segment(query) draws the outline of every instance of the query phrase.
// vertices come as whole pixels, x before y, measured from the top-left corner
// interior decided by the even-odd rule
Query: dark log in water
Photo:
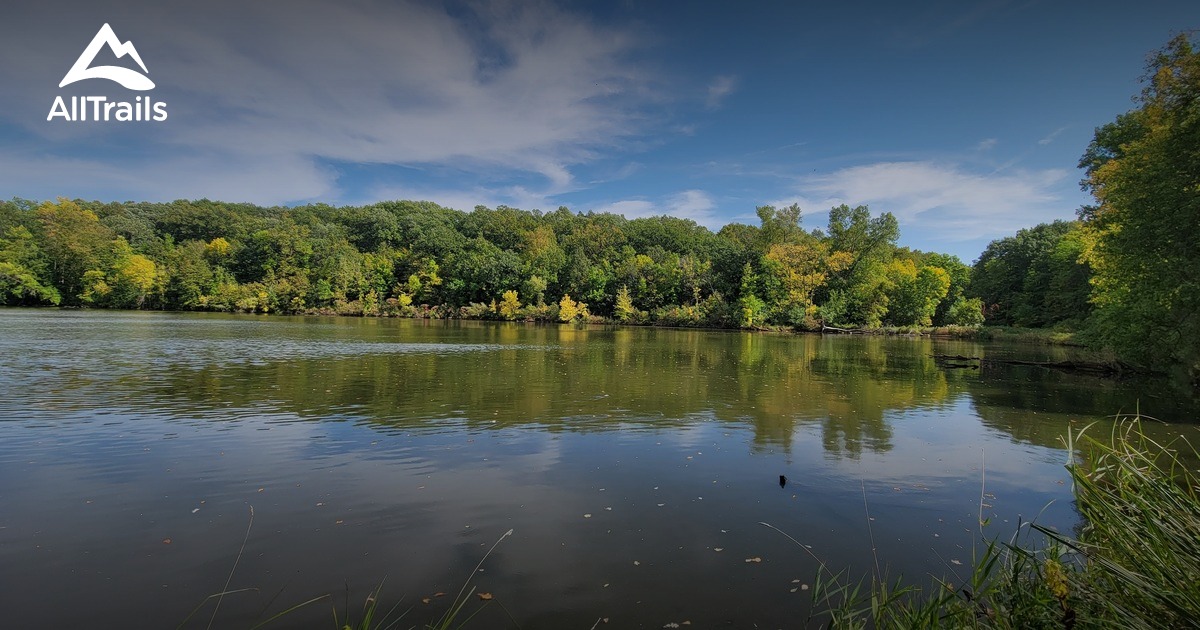
[[[942,367],[952,369],[978,369],[984,365],[1012,365],[1033,366],[1079,373],[1085,373],[1106,376],[1114,376],[1132,372],[1130,367],[1119,362],[1101,362],[1068,360],[1062,361],[1036,361],[1012,359],[988,359],[958,355],[935,354],[931,357]]]

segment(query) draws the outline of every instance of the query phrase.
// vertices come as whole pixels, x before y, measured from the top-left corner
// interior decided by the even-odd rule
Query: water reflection
[[[1152,387],[1021,368],[945,369],[932,360],[933,353],[973,355],[1013,350],[931,339],[822,337],[679,330],[188,315],[5,311],[0,314],[0,476],[0,582],[0,603],[17,612],[16,625],[124,627],[130,606],[172,624],[223,583],[245,528],[249,504],[256,509],[255,533],[235,585],[262,587],[263,593],[223,604],[229,626],[253,619],[282,588],[286,604],[342,589],[347,579],[361,597],[387,576],[387,591],[412,601],[441,590],[453,593],[500,532],[516,528],[479,577],[481,589],[497,592],[525,628],[587,627],[604,615],[621,627],[660,627],[669,622],[778,626],[805,614],[807,598],[791,593],[794,579],[810,580],[816,567],[788,541],[756,523],[767,520],[802,540],[830,564],[862,571],[873,562],[863,504],[867,503],[882,557],[897,573],[942,575],[978,541],[979,494],[985,478],[993,535],[1007,537],[1018,516],[1072,526],[1060,434],[1142,400],[1164,418],[1185,415],[1179,408],[1159,408]],[[54,583],[74,594],[73,607],[15,605],[49,600],[43,585]],[[508,620],[496,610],[481,626],[504,626]],[[323,622],[300,615],[297,628]]]
[[[821,423],[831,453],[854,456],[863,449],[887,450],[891,434],[883,417],[890,410],[936,405],[947,398],[963,374],[948,373],[932,364],[930,341],[846,340],[690,331],[573,329],[565,327],[476,326],[441,331],[397,321],[394,327],[363,330],[373,337],[409,334],[418,338],[441,337],[437,342],[315,340],[304,326],[272,331],[272,336],[211,335],[211,321],[200,320],[201,326],[172,324],[163,330],[123,329],[81,350],[63,338],[43,339],[36,366],[25,366],[26,374],[44,373],[36,388],[41,405],[61,404],[64,408],[115,407],[218,420],[235,420],[239,409],[258,415],[264,408],[290,412],[301,418],[345,417],[407,429],[427,428],[444,419],[499,426],[534,424],[549,430],[603,430],[614,426],[686,424],[691,415],[712,412],[719,420],[753,424],[758,446],[787,448],[798,425]],[[316,325],[319,332],[337,333],[341,327]],[[260,328],[262,321],[253,321],[239,333]]]

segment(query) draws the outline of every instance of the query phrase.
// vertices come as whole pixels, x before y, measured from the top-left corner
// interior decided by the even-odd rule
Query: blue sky
[[[0,196],[42,199],[64,196],[104,200],[165,200],[200,197],[265,204],[364,203],[394,198],[427,199],[467,211],[476,205],[611,211],[631,217],[671,213],[716,229],[728,222],[756,223],[756,205],[800,203],[806,228],[823,227],[830,205],[863,203],[898,216],[903,246],[954,253],[970,263],[989,241],[1040,222],[1070,217],[1088,198],[1079,188],[1076,164],[1095,127],[1130,109],[1147,56],[1177,32],[1200,27],[1200,3],[1190,2],[716,2],[234,2],[176,3],[99,1],[30,3],[0,9],[0,80],[9,88],[0,92]],[[139,95],[100,78],[58,88],[60,80],[104,22],[137,48],[157,87],[146,94],[168,104],[169,119],[158,124],[45,121],[55,96],[100,94],[119,101]]]

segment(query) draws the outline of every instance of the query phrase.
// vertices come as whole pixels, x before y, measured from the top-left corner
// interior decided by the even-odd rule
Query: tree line
[[[3,304],[280,313],[329,313],[376,316],[453,317],[563,321],[605,319],[629,323],[730,327],[786,326],[809,330],[831,325],[854,327],[972,325],[982,322],[982,302],[965,296],[970,269],[955,257],[899,248],[897,222],[888,212],[874,217],[865,206],[833,208],[827,230],[803,231],[799,207],[759,207],[760,225],[729,224],[716,233],[689,220],[663,216],[633,219],[606,213],[575,213],[566,208],[546,213],[503,207],[458,211],[427,202],[397,201],[361,206],[264,207],[199,200],[164,203],[104,203],[62,199],[40,203],[18,199],[0,204],[0,300]]]

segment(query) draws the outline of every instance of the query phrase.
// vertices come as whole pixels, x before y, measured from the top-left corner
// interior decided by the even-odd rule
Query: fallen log
[[[960,355],[954,355],[934,354],[932,356],[938,365],[945,368],[966,369],[980,369],[981,361],[980,357],[971,357]]]
[[[963,368],[978,369],[985,365],[1007,365],[1030,366],[1074,372],[1108,376],[1119,375],[1130,371],[1128,367],[1120,363],[1108,362],[1076,361],[1072,360],[1060,361],[1035,361],[1015,359],[988,359],[959,355],[934,354],[930,356],[938,363],[948,368]]]
[[[1110,363],[1079,361],[1034,361],[1012,360],[997,360],[993,362],[1015,365],[1033,366],[1075,372],[1082,372],[1103,375],[1117,375],[1127,371],[1120,363]]]

